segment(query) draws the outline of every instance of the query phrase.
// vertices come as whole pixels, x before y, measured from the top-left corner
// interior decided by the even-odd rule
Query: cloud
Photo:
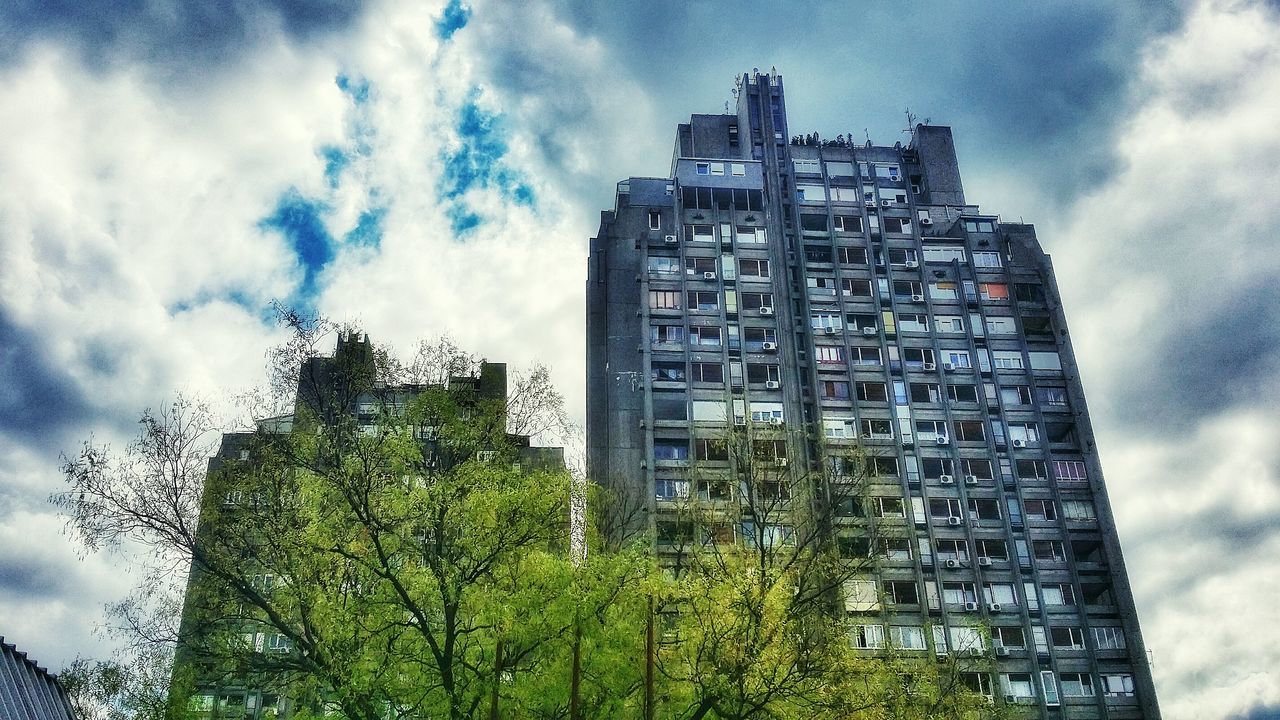
[[[18,0],[0,5],[0,62],[16,62],[30,46],[51,41],[78,51],[88,67],[119,66],[144,63],[165,73],[204,70],[211,63],[235,62],[239,53],[280,33],[300,41],[349,26],[360,18],[366,4],[360,0],[245,0],[221,3],[215,0],[158,3],[141,0]]]

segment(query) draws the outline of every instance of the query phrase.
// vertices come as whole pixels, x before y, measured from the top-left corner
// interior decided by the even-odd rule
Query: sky
[[[0,346],[0,633],[50,668],[111,649],[98,634],[102,606],[130,589],[125,557],[79,555],[46,497],[60,488],[59,459],[89,437],[120,447],[133,435],[138,412],[187,391],[218,401],[262,382],[265,350],[283,337],[269,318],[272,299],[358,323],[376,340],[407,351],[415,339],[445,334],[489,359],[524,366],[545,361],[579,419],[584,407],[584,288],[587,246],[620,178],[667,173],[675,126],[693,113],[722,112],[738,73],[776,67],[786,83],[790,127],[796,132],[851,133],[885,145],[905,139],[906,113],[953,127],[967,198],[1006,219],[1033,222],[1055,264],[1164,715],[1169,720],[1280,719],[1280,631],[1272,607],[1280,582],[1280,254],[1275,247],[1280,208],[1280,7],[1241,0],[1004,3],[686,2],[614,3],[543,0],[462,2],[18,0],[0,8]]]

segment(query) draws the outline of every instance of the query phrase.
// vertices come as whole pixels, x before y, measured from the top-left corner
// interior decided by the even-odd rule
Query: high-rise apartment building
[[[693,467],[708,464],[707,444],[733,426],[810,433],[822,442],[800,444],[790,462],[821,469],[834,449],[856,445],[875,462],[867,500],[858,511],[877,515],[903,537],[866,581],[873,600],[848,603],[867,647],[880,647],[886,626],[930,628],[920,654],[955,652],[955,640],[978,627],[992,668],[980,688],[1032,718],[1160,718],[1155,694],[1053,270],[1030,224],[1005,222],[966,200],[949,127],[916,124],[909,144],[887,147],[795,135],[787,125],[782,78],[756,72],[740,78],[736,114],[696,115],[678,127],[670,177],[624,179],[591,244],[587,288],[588,474],[643,501],[645,522],[659,532],[677,504],[702,492]]]

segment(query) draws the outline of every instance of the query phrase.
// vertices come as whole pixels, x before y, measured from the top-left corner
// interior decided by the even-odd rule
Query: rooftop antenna
[[[914,137],[917,116],[911,112],[908,107],[904,111],[907,123],[907,128],[901,132],[911,133]]]
[[[866,143],[866,147],[871,148],[872,144],[869,134],[869,128],[864,128],[864,134]]]

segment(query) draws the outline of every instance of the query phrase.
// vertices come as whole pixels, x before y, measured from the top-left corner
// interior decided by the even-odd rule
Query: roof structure
[[[0,635],[0,718],[7,720],[76,720],[66,693],[58,683],[55,676],[39,666],[13,645],[5,642]]]

